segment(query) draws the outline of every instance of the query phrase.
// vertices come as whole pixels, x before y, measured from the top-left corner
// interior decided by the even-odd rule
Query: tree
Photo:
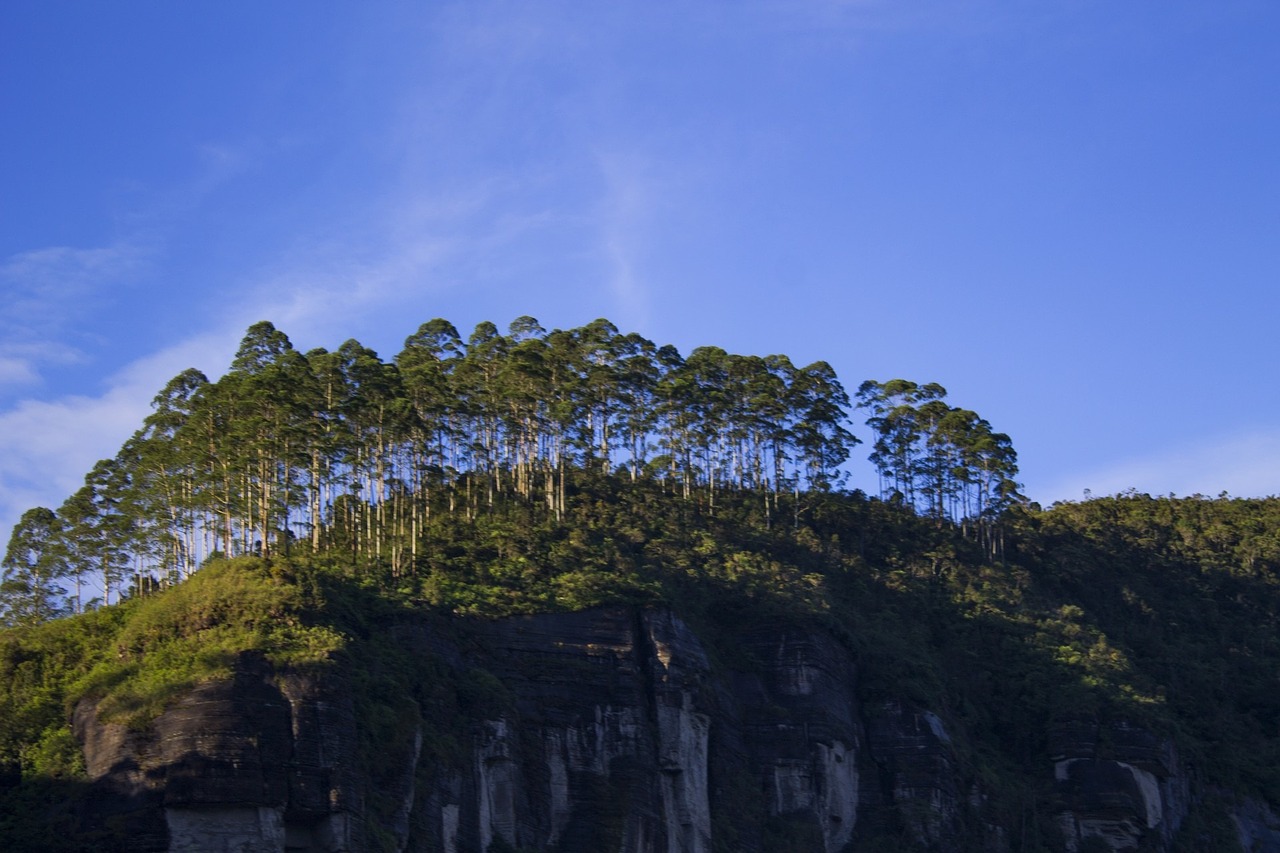
[[[65,599],[66,591],[56,583],[66,572],[66,565],[59,552],[58,543],[62,526],[53,510],[37,506],[25,512],[15,526],[0,568],[3,572],[0,581],[0,625],[29,627],[68,613],[71,609]]]
[[[793,430],[795,446],[804,458],[810,487],[825,491],[840,482],[839,467],[847,460],[851,450],[860,441],[843,426],[850,401],[833,368],[826,361],[819,361],[797,370],[791,389],[790,397],[797,422]]]
[[[825,361],[797,369],[785,356],[740,356],[716,347],[699,347],[688,358],[600,318],[580,328],[547,331],[533,317],[521,316],[502,335],[492,322],[480,322],[465,344],[452,323],[434,318],[417,329],[391,364],[355,340],[300,355],[284,333],[265,321],[249,326],[228,372],[214,383],[196,370],[183,371],[158,394],[144,424],[114,458],[98,465],[60,513],[63,562],[78,585],[89,572],[101,572],[104,602],[109,602],[130,570],[179,582],[210,554],[272,553],[292,547],[294,527],[305,531],[311,550],[348,549],[351,556],[388,565],[393,574],[418,561],[434,502],[447,495],[449,512],[464,495],[468,519],[514,495],[562,522],[573,472],[595,479],[658,477],[689,498],[699,489],[714,513],[721,490],[757,490],[768,520],[784,491],[833,488],[841,482],[840,468],[856,440],[845,427],[848,396]],[[992,506],[990,495],[1003,494],[1007,455],[997,436],[983,433],[967,443],[954,438],[932,449],[947,485],[972,482],[956,475],[962,460],[976,468],[977,506]],[[883,386],[881,420],[917,424],[929,388],[899,381]],[[915,427],[901,452],[910,489],[922,475],[923,432]],[[896,451],[882,440],[876,445],[887,460]],[[900,393],[908,393],[910,405],[895,407]]]
[[[312,378],[306,359],[294,350],[287,336],[265,321],[250,326],[232,364],[232,371],[217,384],[226,386],[238,411],[228,424],[231,441],[223,449],[236,461],[241,487],[242,534],[253,530],[259,538],[256,549],[265,558],[277,542],[288,540],[289,511],[302,502],[304,490],[299,484],[310,461],[307,451],[315,424],[310,403]]]
[[[971,520],[993,556],[996,550],[992,524],[1018,497],[1016,454],[1007,435],[993,432],[990,423],[972,411],[945,404],[946,389],[935,383],[920,385],[900,378],[884,383],[865,381],[858,391],[859,406],[871,413],[867,421],[877,436],[870,459],[877,466],[883,496],[898,494],[917,510],[940,521],[947,519],[966,525]]]
[[[934,382],[922,386],[907,380],[895,379],[884,383],[868,380],[860,385],[857,395],[859,408],[867,409],[871,415],[866,422],[877,435],[870,458],[877,468],[882,495],[887,497],[895,493],[902,495],[908,504],[915,505],[921,443],[927,438],[918,407],[946,396],[946,389]]]
[[[382,362],[376,352],[349,339],[338,349],[339,369],[345,379],[346,396],[339,401],[339,411],[352,436],[351,455],[344,461],[352,476],[352,487],[371,511],[364,514],[362,532],[357,538],[361,546],[380,557],[388,535],[386,513],[394,472],[394,451],[407,431],[407,416],[410,408],[396,365]]]
[[[622,402],[619,378],[618,349],[621,342],[618,329],[606,319],[598,318],[576,332],[576,345],[579,399],[581,407],[580,417],[585,416],[585,421],[579,421],[580,445],[586,460],[597,453],[602,473],[608,474],[612,468],[610,440],[614,423],[620,414]]]
[[[136,507],[143,547],[157,555],[166,576],[175,581],[185,578],[196,568],[199,550],[195,497],[198,468],[196,455],[186,441],[183,429],[191,415],[197,396],[208,383],[207,377],[198,370],[188,369],[174,377],[152,401],[153,412],[145,420],[142,428],[130,439],[122,453],[131,460],[131,498]]]
[[[415,557],[417,525],[430,516],[433,481],[448,491],[451,511],[455,500],[454,479],[458,471],[457,447],[461,432],[454,377],[454,372],[464,355],[464,346],[455,327],[446,320],[436,318],[424,324],[405,341],[403,350],[395,359],[412,412],[409,418],[411,437],[416,448],[413,463],[416,499],[412,522]]]

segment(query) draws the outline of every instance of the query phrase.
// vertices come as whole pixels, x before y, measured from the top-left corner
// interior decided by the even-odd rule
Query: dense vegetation
[[[601,326],[544,334],[522,319],[507,337],[479,329],[464,351],[442,320],[425,325],[391,365],[350,342],[335,353],[297,354],[265,323],[252,328],[231,373],[214,383],[186,372],[162,393],[145,427],[60,510],[32,509],[15,531],[5,561],[5,617],[17,626],[0,633],[0,835],[42,850],[89,847],[73,806],[83,768],[68,722],[75,703],[89,697],[110,718],[141,725],[190,685],[225,673],[240,653],[260,654],[281,667],[338,667],[371,689],[353,690],[372,747],[403,737],[406,707],[421,708],[429,748],[440,762],[460,760],[470,720],[492,715],[505,696],[483,670],[457,671],[405,651],[395,628],[404,621],[576,609],[607,603],[675,606],[729,666],[744,666],[728,637],[762,617],[823,626],[857,654],[863,701],[903,698],[937,710],[953,722],[964,771],[981,780],[1016,851],[1054,850],[1047,740],[1055,720],[1130,720],[1172,737],[1208,790],[1235,791],[1280,804],[1280,501],[1122,495],[1041,509],[1017,499],[1013,448],[976,414],[941,404],[943,389],[904,382],[864,383],[857,396],[869,414],[884,492],[876,497],[840,490],[838,467],[852,443],[843,421],[847,398],[830,368],[696,350],[687,360]],[[120,603],[53,620],[69,607],[58,585],[93,570],[118,591],[127,567],[135,580]],[[1221,805],[1205,799],[1187,826],[1188,849],[1210,849],[1223,824]],[[398,695],[417,704],[388,708],[370,697]],[[588,344],[600,335],[617,349],[609,359]]]
[[[492,323],[480,323],[465,344],[452,324],[438,318],[422,325],[391,363],[351,339],[336,350],[298,353],[284,334],[265,321],[250,327],[227,374],[213,383],[195,369],[181,372],[154,398],[153,412],[113,459],[100,461],[58,511],[37,507],[24,515],[11,538],[0,596],[0,624],[34,624],[94,602],[112,602],[124,589],[177,583],[211,555],[341,553],[362,564],[388,565],[394,573],[415,571],[432,514],[460,514],[470,519],[509,498],[543,509],[536,517],[564,518],[570,473],[592,470],[660,484],[674,500],[704,499],[711,512],[726,489],[755,494],[769,525],[788,499],[794,510],[802,492],[837,487],[855,438],[846,428],[848,396],[829,364],[795,367],[786,356],[741,356],[702,346],[686,357],[600,319],[580,329],[545,331],[533,318],[521,317],[502,335]],[[933,516],[989,523],[1016,497],[1016,457],[1008,440],[973,413],[943,404],[943,388],[896,381],[864,384],[858,394],[881,434],[876,446],[887,490],[903,490]]]
[[[493,713],[503,694],[482,673],[450,672],[437,662],[407,655],[394,625],[458,613],[492,616],[624,602],[676,606],[730,666],[746,666],[728,640],[740,626],[764,618],[824,625],[858,654],[864,702],[898,696],[937,709],[953,721],[962,759],[992,794],[1002,825],[1020,828],[1015,850],[1054,850],[1047,735],[1055,720],[1130,720],[1172,737],[1205,786],[1280,800],[1279,671],[1280,501],[1123,496],[1007,513],[1005,561],[989,562],[977,541],[893,502],[846,493],[810,494],[795,522],[765,527],[763,503],[742,492],[722,496],[712,516],[709,501],[672,502],[660,485],[582,471],[568,480],[565,515],[558,521],[513,498],[476,517],[437,515],[424,535],[429,556],[415,573],[369,570],[344,559],[282,556],[215,561],[181,586],[89,613],[0,636],[0,758],[11,784],[0,811],[22,826],[42,791],[54,791],[40,813],[73,823],[66,794],[82,770],[67,724],[73,703],[88,696],[117,719],[142,723],[193,682],[224,673],[236,654],[251,649],[291,666],[336,666],[379,687],[356,691],[373,743],[394,741],[401,709],[379,706],[369,696],[412,696],[428,723],[429,744],[441,761],[460,760],[468,719]],[[1213,826],[1217,805],[1205,801],[1192,825]]]

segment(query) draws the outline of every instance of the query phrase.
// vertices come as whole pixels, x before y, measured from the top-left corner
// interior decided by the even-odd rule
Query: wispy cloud
[[[77,488],[96,460],[113,455],[148,414],[150,401],[171,377],[192,366],[216,379],[227,368],[246,326],[260,319],[270,319],[296,339],[319,340],[331,345],[352,334],[362,319],[398,316],[409,303],[421,303],[440,264],[460,254],[482,255],[484,246],[505,240],[521,226],[507,222],[470,237],[450,233],[443,223],[458,212],[485,205],[487,193],[478,193],[475,198],[444,201],[438,208],[393,206],[381,212],[374,231],[391,234],[393,239],[355,238],[292,248],[261,269],[244,272],[222,311],[192,327],[189,339],[124,365],[102,383],[106,390],[98,395],[69,395],[50,400],[24,399],[0,414],[0,536],[30,506],[56,506]],[[54,275],[49,270],[61,266],[73,271],[111,268],[106,254],[57,252],[33,253],[7,269],[40,273],[26,276],[34,313],[38,297],[57,298],[93,286],[89,273]],[[36,363],[76,358],[73,350],[58,350],[54,343],[39,342],[6,344],[0,351],[0,382],[34,381]],[[60,324],[54,305],[48,307],[50,318],[41,328],[54,329]]]
[[[1079,500],[1087,491],[1094,495],[1109,495],[1132,489],[1149,494],[1204,495],[1216,496],[1224,491],[1237,497],[1280,495],[1280,430],[1271,429],[1217,436],[1201,443],[1182,446],[1135,458],[1124,460],[1067,478],[1038,491],[1034,496],[1046,503],[1053,500]]]
[[[79,350],[67,345],[48,341],[24,343],[0,343],[0,388],[35,384],[40,381],[39,365],[50,364],[72,364],[82,361],[83,357]]]
[[[643,279],[642,258],[649,222],[656,212],[657,199],[664,196],[664,181],[650,162],[642,154],[615,152],[597,154],[597,163],[603,179],[603,189],[598,218],[602,251],[608,264],[609,288],[619,310],[621,319],[626,326],[642,328],[649,326],[649,294]]]
[[[0,360],[0,387],[11,385],[25,385],[35,382],[38,378],[38,374],[30,359],[13,355],[1,355]]]
[[[67,246],[46,247],[16,254],[0,262],[0,292],[5,294],[5,312],[0,324],[0,332],[8,339],[37,337],[52,329],[60,328],[71,315],[81,315],[91,310],[91,305],[85,303],[109,287],[136,274],[146,261],[148,253],[137,245],[120,243],[110,246],[95,248],[78,248]]]
[[[148,414],[150,401],[169,379],[190,366],[210,372],[221,371],[230,360],[240,333],[229,329],[222,332],[206,333],[132,363],[107,380],[107,390],[99,396],[71,395],[50,401],[25,400],[0,415],[0,535],[5,535],[24,510],[34,506],[56,507],[80,486],[84,476],[98,459],[113,456]]]
[[[120,243],[100,248],[49,247],[18,253],[0,262],[0,292],[3,296],[4,310],[0,315],[0,386],[38,382],[42,365],[71,363],[80,359],[81,354],[69,338],[68,330],[100,307],[114,288],[136,275],[149,261],[149,252],[134,243]]]

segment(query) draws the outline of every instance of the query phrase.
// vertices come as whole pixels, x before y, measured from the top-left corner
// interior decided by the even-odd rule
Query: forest
[[[483,321],[464,342],[453,324],[438,318],[423,324],[389,363],[353,339],[333,350],[296,351],[285,334],[266,321],[250,326],[227,373],[214,382],[193,368],[179,373],[154,397],[152,412],[114,458],[100,461],[57,511],[39,506],[22,515],[5,552],[0,624],[31,624],[183,580],[212,556],[338,552],[398,574],[416,570],[423,534],[434,512],[474,517],[508,498],[540,507],[548,518],[564,518],[567,483],[581,472],[656,483],[674,500],[705,502],[711,514],[726,489],[756,495],[766,524],[799,507],[804,493],[840,488],[846,476],[841,469],[858,441],[848,428],[851,399],[825,361],[797,367],[785,355],[743,356],[708,345],[684,355],[600,319],[578,329],[546,331],[534,318],[520,317],[502,335],[493,323]],[[928,516],[967,524],[994,549],[993,521],[1018,498],[1012,442],[973,412],[947,405],[942,386],[894,380],[863,382],[855,396],[876,436],[873,454],[884,497],[906,502]]]

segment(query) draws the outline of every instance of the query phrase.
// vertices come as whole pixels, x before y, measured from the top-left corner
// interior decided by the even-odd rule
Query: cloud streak
[[[98,459],[112,456],[148,415],[150,402],[169,379],[186,368],[194,366],[207,372],[220,369],[230,361],[239,333],[230,331],[207,333],[134,362],[107,380],[107,391],[98,396],[70,395],[51,401],[25,400],[0,415],[0,535],[6,535],[23,511],[36,505],[55,508],[81,485],[84,476]]]
[[[136,275],[147,258],[147,252],[135,245],[120,243],[100,248],[48,247],[17,253],[0,264],[0,287],[6,295],[7,311],[3,322],[6,334],[61,325],[66,314],[77,302],[100,292],[106,287]]]
[[[111,289],[137,275],[149,263],[150,253],[134,244],[120,243],[95,249],[55,246],[22,252],[11,256],[0,263],[0,291],[4,296],[5,310],[0,317],[0,386],[39,382],[42,365],[72,363],[81,359],[81,352],[67,340],[68,330],[79,320],[89,315],[109,297]]]

